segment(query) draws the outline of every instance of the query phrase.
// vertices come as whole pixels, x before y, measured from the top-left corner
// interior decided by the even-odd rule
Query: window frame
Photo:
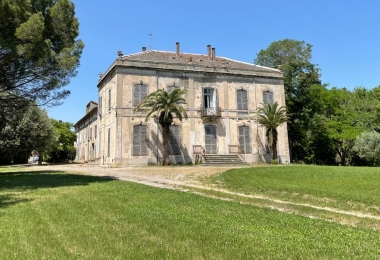
[[[274,103],[274,93],[272,91],[266,90],[267,91],[263,91],[263,104],[265,105],[269,103],[272,104]]]

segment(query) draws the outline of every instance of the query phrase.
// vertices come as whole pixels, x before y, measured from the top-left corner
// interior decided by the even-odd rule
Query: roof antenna
[[[152,50],[152,45],[151,47],[152,43],[152,33],[151,33],[149,34],[148,34],[150,38],[150,50]]]

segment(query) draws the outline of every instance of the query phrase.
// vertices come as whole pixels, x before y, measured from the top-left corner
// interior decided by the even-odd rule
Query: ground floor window
[[[180,155],[181,153],[180,145],[181,143],[181,139],[180,126],[175,125],[171,125],[170,127],[169,144],[170,148],[169,151],[170,155]]]
[[[217,127],[214,125],[206,125],[205,128],[205,146],[206,154],[217,154]]]
[[[251,153],[251,145],[250,134],[250,130],[249,126],[240,126],[238,127],[239,137],[239,145],[244,154],[248,154]]]
[[[146,156],[147,154],[147,126],[141,125],[136,125],[134,126],[133,127],[133,156]]]

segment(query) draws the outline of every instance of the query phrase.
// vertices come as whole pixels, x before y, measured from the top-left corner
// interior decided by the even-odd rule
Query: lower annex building
[[[99,164],[118,165],[135,165],[160,164],[162,157],[161,127],[153,118],[145,123],[145,114],[133,111],[137,104],[147,95],[159,89],[170,91],[176,88],[186,89],[186,94],[188,119],[181,121],[175,119],[170,129],[170,160],[172,164],[186,164],[195,162],[201,153],[222,155],[237,153],[246,163],[259,163],[271,161],[265,133],[266,129],[255,121],[257,108],[267,103],[278,102],[280,106],[285,106],[284,78],[281,70],[264,67],[217,56],[215,49],[208,45],[205,54],[192,54],[180,52],[180,44],[176,43],[176,52],[147,50],[143,47],[141,52],[124,56],[119,50],[118,57],[104,74],[99,74],[98,91],[98,103],[92,101],[87,104],[85,116],[74,125],[77,136],[76,149],[77,147],[76,161]],[[289,163],[289,154],[287,126],[285,123],[278,127],[278,157],[280,163]]]

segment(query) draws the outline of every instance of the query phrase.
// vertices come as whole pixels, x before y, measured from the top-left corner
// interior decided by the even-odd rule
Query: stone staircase
[[[204,154],[204,156],[205,162],[201,165],[206,166],[225,165],[247,165],[249,164],[244,161],[243,161],[241,157],[237,154]]]

